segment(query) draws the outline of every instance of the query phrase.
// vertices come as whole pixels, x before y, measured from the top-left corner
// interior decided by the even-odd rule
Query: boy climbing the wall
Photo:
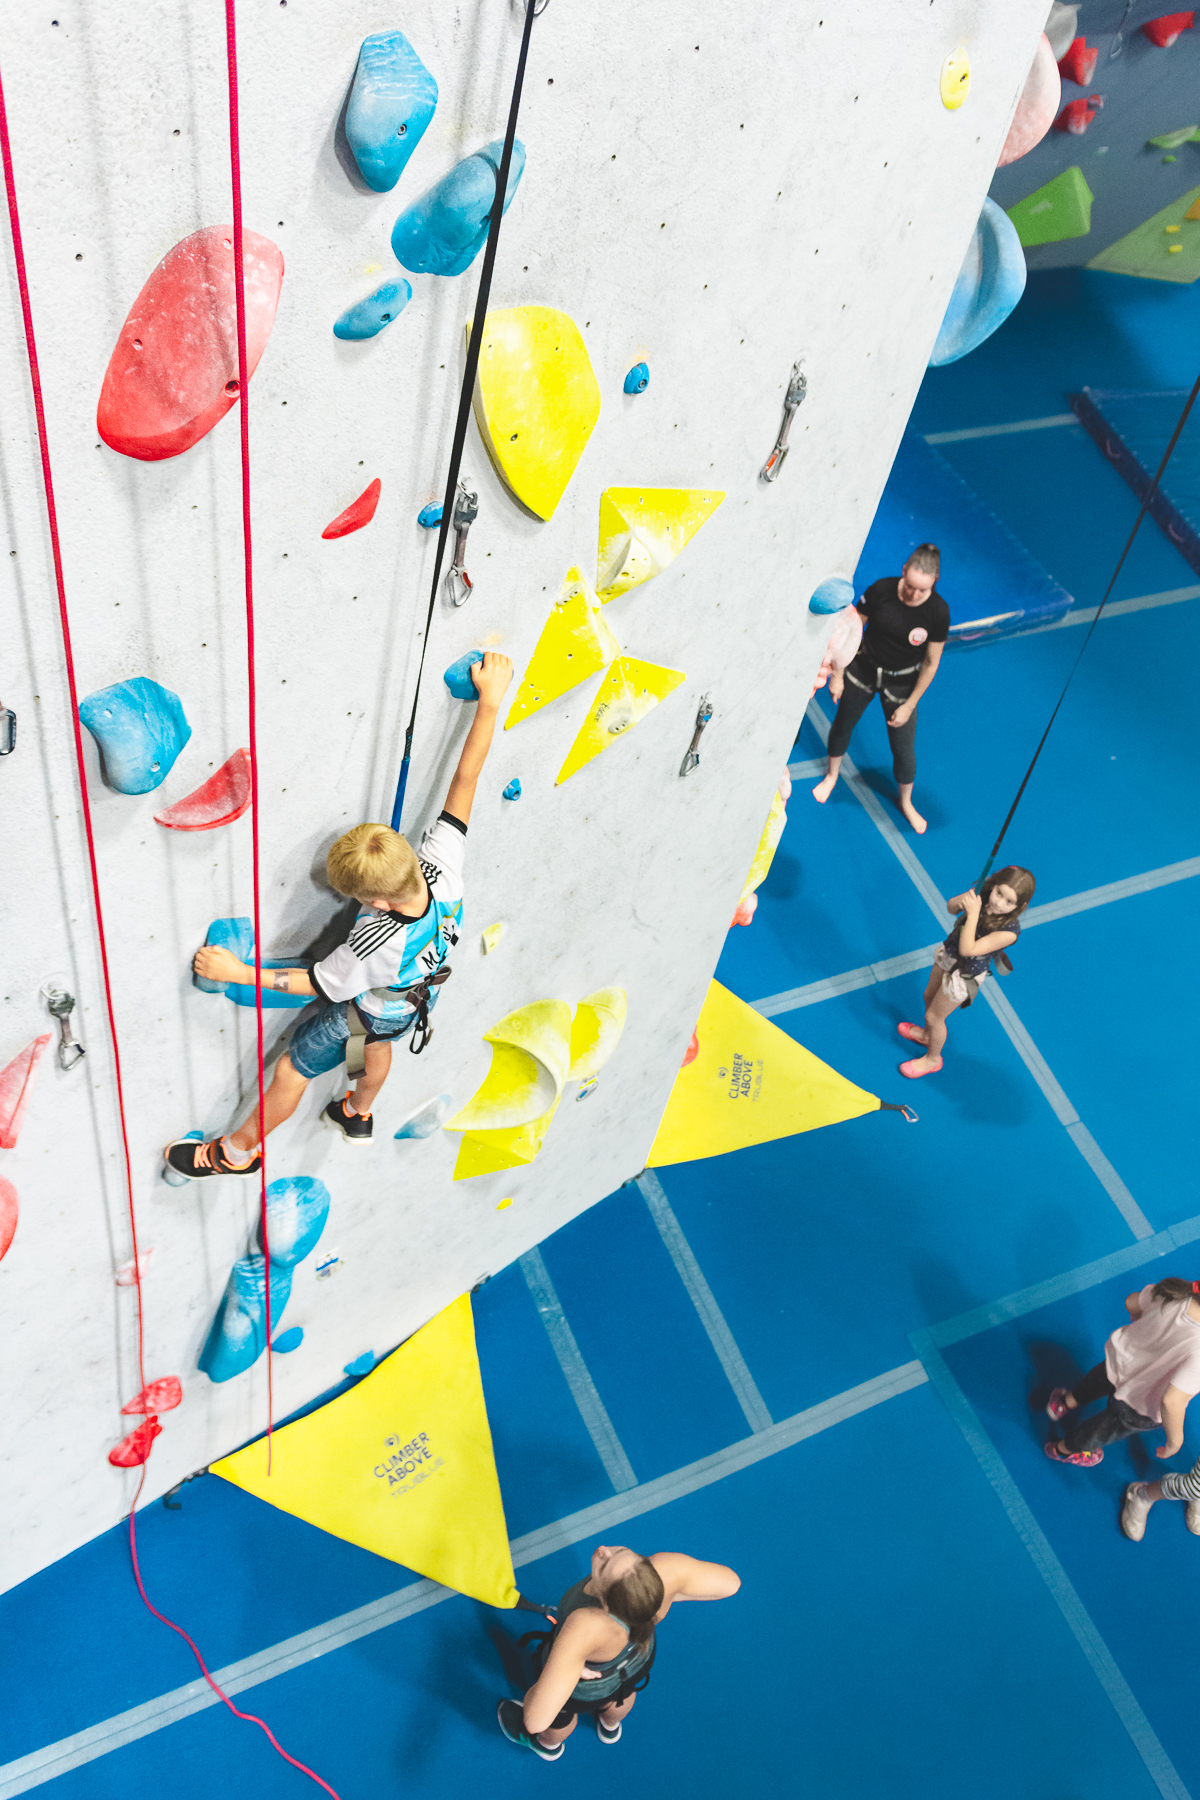
[[[350,939],[310,969],[262,969],[263,987],[318,999],[325,1003],[299,1023],[266,1091],[262,1132],[257,1107],[239,1129],[209,1142],[179,1139],[165,1148],[167,1164],[188,1179],[255,1175],[261,1167],[261,1138],[292,1116],[310,1080],[345,1062],[355,1088],[327,1105],[322,1116],[352,1144],[372,1141],[372,1107],[390,1069],[392,1041],[414,1032],[413,1050],[421,1050],[430,1033],[427,1014],[450,971],[444,960],[460,934],[465,838],[478,780],[492,742],[499,704],[512,676],[508,658],[489,651],[470,673],[478,694],[475,715],[441,814],[423,836],[416,855],[402,835],[383,825],[361,824],[339,838],[328,853],[327,868],[332,886],[361,903]],[[256,973],[225,948],[203,945],[192,960],[195,972],[208,980],[253,985]]]

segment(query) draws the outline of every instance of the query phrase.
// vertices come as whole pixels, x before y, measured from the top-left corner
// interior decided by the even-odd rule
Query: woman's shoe
[[[1043,1445],[1045,1455],[1051,1460],[1062,1463],[1068,1463],[1076,1466],[1093,1467],[1103,1461],[1104,1453],[1102,1449],[1073,1452],[1067,1452],[1062,1439],[1050,1438]]]
[[[917,1043],[924,1043],[924,1038],[920,1028],[908,1022],[900,1022],[897,1026],[898,1033],[907,1040]]]
[[[925,1059],[918,1058],[899,1064],[899,1072],[908,1079],[918,1079],[927,1074],[941,1071],[943,1064],[943,1058],[939,1057],[926,1068],[918,1068],[917,1063]]]

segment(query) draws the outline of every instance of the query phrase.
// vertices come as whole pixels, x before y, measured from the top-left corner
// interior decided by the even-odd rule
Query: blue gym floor
[[[887,1113],[662,1174],[617,1192],[476,1295],[477,1334],[502,1487],[525,1594],[552,1600],[578,1575],[595,1541],[687,1550],[738,1569],[742,1593],[719,1607],[679,1607],[664,1626],[656,1671],[615,1749],[580,1727],[553,1775],[498,1736],[494,1701],[521,1679],[509,1640],[538,1620],[453,1598],[369,1631],[334,1627],[325,1651],[238,1693],[345,1800],[439,1792],[519,1795],[535,1783],[596,1800],[617,1788],[680,1794],[888,1795],[891,1800],[1123,1800],[1200,1794],[1195,1608],[1200,1551],[1176,1505],[1156,1508],[1141,1546],[1125,1542],[1116,1523],[1122,1485],[1151,1466],[1155,1438],[1116,1446],[1093,1472],[1054,1468],[1041,1456],[1046,1392],[1095,1361],[1131,1287],[1200,1265],[1189,1065],[1199,995],[1189,939],[1200,859],[1194,669],[1200,665],[1200,599],[1131,609],[1099,624],[1005,850],[1036,872],[1038,906],[1090,894],[1089,903],[1028,928],[999,1001],[952,1018],[944,1073],[909,1088],[894,1022],[918,1016],[926,970],[880,967],[943,936],[918,883],[957,892],[976,875],[1084,633],[1077,623],[950,655],[921,712],[917,795],[931,828],[918,840],[894,813],[882,716],[868,715],[851,748],[860,775],[820,810],[797,780],[788,825],[751,929],[730,932],[717,977],[853,1081],[920,1111],[917,1127]],[[61,1800],[168,1791],[177,1800],[224,1793],[282,1800],[318,1791],[219,1706],[171,1720],[155,1702],[195,1679],[191,1654],[141,1608],[118,1529],[0,1599],[0,1797],[50,1785]],[[141,1515],[138,1538],[149,1592],[223,1670],[410,1586],[416,1578],[206,1477]],[[938,434],[1064,413],[1067,389],[1190,386],[1200,352],[1200,291],[1079,270],[1035,275],[1010,322],[964,363],[930,373],[913,414],[918,430]],[[1077,425],[939,444],[955,467],[1084,608],[1099,598],[1137,506]],[[1172,593],[1196,578],[1155,526],[1146,525],[1115,592],[1119,600]],[[810,715],[791,755],[798,764],[820,756],[821,733]],[[1200,1451],[1200,1419],[1179,1459],[1186,1468]]]

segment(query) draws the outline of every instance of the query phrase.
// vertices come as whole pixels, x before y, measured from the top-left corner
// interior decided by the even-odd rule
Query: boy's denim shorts
[[[296,1072],[306,1079],[312,1079],[337,1067],[345,1059],[345,1048],[349,1035],[345,1003],[326,1003],[315,1011],[302,1017],[294,1031],[288,1044],[287,1053]],[[387,1041],[405,1036],[411,1029],[414,1020],[410,1018],[394,1032],[381,1031],[372,1026],[367,1041]]]

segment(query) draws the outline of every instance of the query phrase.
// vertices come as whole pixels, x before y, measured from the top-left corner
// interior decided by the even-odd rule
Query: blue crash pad
[[[345,118],[346,137],[362,177],[373,190],[381,192],[393,189],[434,114],[438,96],[437,82],[404,34],[398,30],[373,34],[363,39]]]
[[[469,267],[486,242],[503,150],[503,141],[496,140],[461,161],[397,218],[390,241],[398,261],[411,272],[457,277]],[[523,143],[515,140],[503,208],[506,214],[523,174],[526,159]]]
[[[958,361],[984,342],[1011,314],[1024,292],[1027,271],[1024,252],[1015,226],[1004,211],[993,201],[987,198],[962,265],[930,359],[931,368]]]
[[[1187,390],[1149,391],[1109,391],[1086,388],[1080,393],[1066,396],[1083,425],[1139,499],[1144,502],[1188,397]],[[1200,573],[1200,412],[1192,410],[1159,485],[1149,502],[1149,513],[1194,570]]]

